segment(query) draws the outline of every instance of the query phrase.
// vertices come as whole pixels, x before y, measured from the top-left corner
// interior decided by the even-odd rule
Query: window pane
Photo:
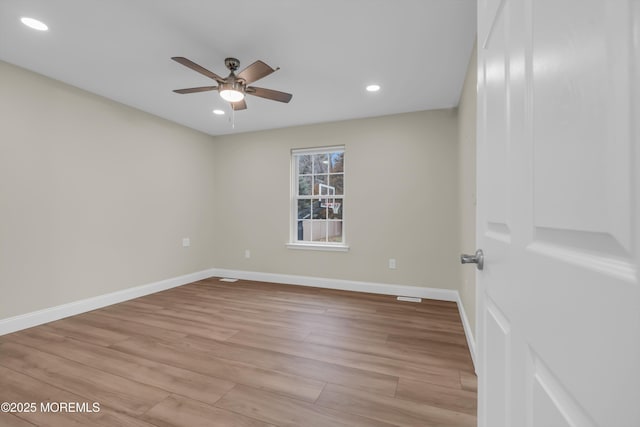
[[[328,221],[328,233],[327,237],[329,242],[342,242],[342,221]]]
[[[335,219],[342,220],[343,218],[343,199],[337,198],[332,200],[334,201],[327,204],[327,218],[331,219]]]
[[[313,178],[314,179],[313,184],[313,195],[317,195],[321,194],[321,190],[324,194],[327,194],[327,175],[314,175]]]
[[[310,220],[298,220],[297,227],[297,237],[298,241],[311,241],[312,221]]]
[[[312,156],[310,155],[297,155],[298,170],[298,174],[312,174]]]
[[[324,206],[323,207],[324,203],[322,203],[319,199],[316,199],[312,200],[312,218],[315,219],[326,219],[327,211],[326,205]]]
[[[343,195],[344,193],[344,178],[343,174],[339,174],[337,175],[329,175],[329,184],[334,190],[336,195]]]
[[[330,172],[334,173],[335,172],[344,172],[344,152],[333,152],[335,153],[330,153]]]
[[[311,195],[312,185],[312,177],[310,176],[301,176],[298,180],[298,195]]]
[[[313,157],[313,173],[316,174],[321,173],[325,173],[328,171],[329,161],[329,154],[314,154]]]
[[[312,226],[312,241],[317,242],[327,242],[327,221],[313,221]]]
[[[311,200],[298,200],[298,211],[297,218],[300,219],[307,219],[311,218]]]

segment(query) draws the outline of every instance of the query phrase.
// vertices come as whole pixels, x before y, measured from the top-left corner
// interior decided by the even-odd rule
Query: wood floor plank
[[[113,426],[142,427],[217,425],[246,427],[319,426],[418,426],[463,427],[475,425],[477,382],[456,303],[423,299],[422,303],[403,303],[390,296],[241,280],[230,284],[210,278],[0,337],[0,401],[45,402],[49,401],[100,402],[100,413],[57,413],[0,414],[0,426],[37,427]]]
[[[325,382],[330,382],[356,388],[361,388],[379,393],[393,396],[396,390],[398,378],[396,377],[320,361],[308,358],[303,358],[272,351],[254,348],[228,342],[224,342],[189,336],[182,340],[182,343],[192,348],[199,349],[217,357],[248,363],[252,363],[259,367]]]
[[[178,343],[171,344],[153,340],[132,339],[115,344],[112,348],[125,352],[160,362],[190,370],[232,382],[265,389],[311,402],[316,400],[325,383],[321,381],[261,368],[254,365],[216,357],[207,352],[192,348],[182,346]]]
[[[0,365],[0,402],[33,402],[39,405],[43,402],[58,402],[63,401],[93,404],[93,402],[59,388],[55,387],[26,375],[19,373]],[[53,427],[81,427],[88,424],[96,418],[95,413],[87,414],[83,413],[75,414],[62,412],[54,413],[46,413],[38,410],[34,412],[23,412],[19,414],[21,418],[35,425],[45,425]]]
[[[305,342],[384,357],[418,363],[423,362],[431,364],[435,366],[444,366],[456,369],[472,369],[472,362],[468,353],[465,348],[458,346],[452,346],[440,343],[434,343],[420,347],[416,346],[408,346],[399,344],[391,345],[387,343],[375,342],[354,337],[348,338],[327,334],[311,333],[305,340]]]
[[[268,304],[271,311],[316,314],[323,314],[326,308],[304,302],[281,302],[269,301]],[[255,291],[249,293],[249,295],[240,295],[233,299],[229,299],[228,296],[222,298],[216,295],[208,294],[204,298],[226,304],[229,303],[237,303],[239,300],[243,306],[259,309],[264,307],[265,302],[260,300],[256,301],[255,295]]]
[[[129,307],[138,309],[142,309],[150,311],[157,311],[166,307],[164,305],[154,304],[151,302],[154,300],[147,299],[142,298],[138,298],[133,300],[126,301],[119,304],[119,306],[124,307]]]
[[[396,343],[406,345],[415,345],[420,346],[429,345],[432,343],[446,343],[460,346],[461,347],[466,348],[467,344],[466,337],[462,334],[453,334],[446,331],[427,331],[423,330],[418,333],[407,333],[406,335],[394,334],[388,334],[387,342],[392,343]]]
[[[213,426],[236,427],[275,427],[274,425],[223,409],[208,405],[192,400],[177,396],[171,396],[156,405],[147,412],[142,418],[158,427],[209,427]]]
[[[475,392],[466,390],[440,386],[406,378],[400,378],[395,397],[402,399],[420,403],[424,403],[432,406],[436,406],[473,415],[477,414],[477,397]]]
[[[444,427],[476,427],[476,417],[471,415],[443,408],[375,394],[336,385],[328,384],[321,394],[316,404],[325,407],[340,411],[366,416],[398,426],[423,427],[435,426]]]
[[[381,341],[386,339],[387,333],[374,328],[368,328],[366,324],[359,324],[356,322],[346,322],[325,316],[311,315],[306,315],[302,316],[283,313],[269,312],[261,309],[260,313],[250,314],[266,326],[277,328],[283,327],[290,328],[296,328],[305,333],[302,338],[312,331],[325,332],[337,335],[350,336],[358,336],[362,338]],[[246,311],[243,307],[226,307],[220,311],[220,314],[231,320],[242,318],[246,318],[251,312]]]
[[[109,374],[94,368],[34,349],[34,348],[11,342],[0,343],[0,364],[5,367],[32,377],[92,400],[106,404],[116,409],[132,415],[140,415],[161,400],[167,397],[171,393],[157,388],[144,385],[115,375]]]
[[[283,322],[266,322],[262,319],[251,320],[245,315],[230,316],[219,312],[209,312],[206,306],[201,308],[192,304],[181,304],[177,303],[173,308],[163,308],[152,313],[167,318],[173,318],[194,321],[200,324],[204,324],[236,331],[237,330],[249,329],[264,335],[271,336],[294,339],[304,339],[310,332],[303,328],[299,328],[295,325],[284,324]]]
[[[477,376],[471,372],[461,371],[460,373],[461,385],[463,389],[468,391],[477,392]]]
[[[98,310],[87,313],[73,317],[73,319],[83,324],[92,326],[98,328],[107,329],[125,335],[129,338],[139,336],[146,337],[161,338],[167,340],[179,340],[184,337],[187,333],[167,330],[168,329],[148,325],[140,323],[131,323],[132,312],[120,318],[113,316],[107,316]],[[74,336],[75,339],[81,339]]]
[[[92,406],[95,401],[67,391],[31,377],[4,367],[0,365],[0,402],[35,402],[39,409],[34,412],[21,412],[20,417],[36,426],[51,427],[84,427],[88,426],[105,427],[155,427],[142,420],[112,409],[105,402],[100,402],[100,412],[66,412],[62,411],[54,412],[45,412],[38,406],[42,403],[53,402],[75,402]]]
[[[240,303],[228,303],[226,307],[220,310],[221,314],[234,311],[239,312],[246,316],[254,316],[264,322],[284,322],[289,327],[295,327],[329,332],[334,334],[345,333],[357,334],[364,338],[370,338],[379,337],[383,334],[393,334],[403,337],[432,338],[435,331],[445,335],[449,333],[455,336],[466,346],[466,340],[461,324],[447,326],[448,329],[437,328],[433,331],[434,327],[428,320],[426,315],[423,324],[410,326],[399,323],[393,325],[380,321],[373,321],[361,319],[352,319],[326,315],[320,315],[313,313],[287,313],[272,311],[267,307],[256,313],[249,311]]]
[[[437,359],[438,363],[445,366],[437,366],[407,362],[384,357],[331,347],[282,339],[266,338],[247,332],[242,331],[229,339],[230,342],[296,356],[308,358],[349,367],[357,368],[391,376],[415,378],[428,382],[453,387],[459,387],[459,370],[448,365],[447,359]]]
[[[113,330],[101,327],[96,327],[88,324],[84,324],[76,319],[71,317],[43,325],[41,328],[64,336],[78,339],[83,341],[95,343],[99,345],[107,346],[116,342],[130,338],[127,334],[120,333]]]
[[[327,315],[331,315],[340,318],[365,321],[373,324],[388,325],[406,328],[427,328],[441,330],[448,330],[461,324],[458,316],[438,315],[431,315],[425,323],[425,316],[421,313],[410,311],[406,313],[392,313],[378,312],[374,314],[350,311],[343,311],[337,312],[328,312]]]
[[[234,412],[253,416],[267,422],[283,427],[341,427],[387,427],[391,425],[365,417],[337,411],[312,404],[281,396],[270,394],[263,391],[244,386],[236,386],[219,401],[216,406]]]
[[[340,308],[327,308],[326,314],[331,316],[354,319],[370,320],[375,318],[383,320],[388,324],[406,324],[406,322],[421,324],[424,319],[424,311],[420,312],[410,309],[404,308],[400,306],[393,306],[389,305],[388,307],[381,307],[377,309],[368,311]],[[439,311],[432,311],[429,316],[430,321],[436,321],[448,322],[457,324],[460,320],[458,315],[454,313]]]
[[[98,369],[102,371],[133,380],[137,382],[207,403],[214,403],[225,393],[233,387],[235,383],[225,380],[160,363],[112,349],[88,343],[81,342],[45,331],[37,329],[14,335],[9,341],[36,348],[41,347],[42,351]]]
[[[7,427],[34,427],[35,425],[23,419],[16,415],[10,413],[6,413],[2,412],[0,415],[0,426]]]
[[[148,312],[131,308],[120,307],[116,305],[101,310],[100,313],[109,316],[119,318],[129,318],[129,322],[166,329],[172,331],[224,340],[238,332],[238,330],[220,327],[206,323],[200,323],[196,321],[176,318],[172,318],[168,319],[160,314]]]

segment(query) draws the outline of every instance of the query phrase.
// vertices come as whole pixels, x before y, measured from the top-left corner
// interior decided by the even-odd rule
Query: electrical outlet
[[[185,247],[189,247],[190,245],[190,238],[183,238],[182,241],[182,246]]]
[[[251,253],[249,249],[246,249],[245,252],[245,257],[246,259],[250,259],[251,257]]]
[[[391,269],[396,269],[397,267],[396,259],[394,258],[390,258],[388,261],[388,268]]]

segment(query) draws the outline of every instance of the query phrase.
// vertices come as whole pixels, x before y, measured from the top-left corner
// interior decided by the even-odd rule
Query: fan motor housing
[[[238,59],[229,57],[225,59],[225,65],[230,71],[234,72],[238,69],[240,65],[240,61]]]

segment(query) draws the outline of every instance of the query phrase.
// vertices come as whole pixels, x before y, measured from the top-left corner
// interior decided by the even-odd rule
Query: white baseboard
[[[134,287],[65,304],[0,320],[0,336],[6,334],[86,312],[110,305],[172,288],[196,281],[215,276],[213,269],[209,269],[148,284]]]
[[[438,300],[456,302],[458,307],[474,366],[476,362],[475,351],[475,342],[472,331],[458,292],[455,290],[357,281],[316,277],[244,271],[213,268],[210,269],[106,294],[57,306],[0,320],[0,336],[6,334],[93,310],[146,295],[158,292],[190,283],[212,277],[224,277],[266,282],[370,293],[399,296],[415,297]]]
[[[472,330],[459,294],[456,290],[457,296],[457,300],[456,300],[458,308],[461,318],[467,342],[476,374],[477,374],[476,354],[476,350],[474,334]]]
[[[266,282],[342,290],[389,295],[415,297],[447,301],[457,302],[459,298],[457,291],[448,289],[433,288],[357,281],[315,277],[247,271],[220,269],[213,268],[214,276]]]
[[[324,288],[389,295],[414,297],[456,302],[461,318],[463,327],[473,363],[476,370],[475,339],[459,294],[457,290],[376,283],[325,278],[257,272],[222,269],[213,269],[214,276],[257,281]]]

